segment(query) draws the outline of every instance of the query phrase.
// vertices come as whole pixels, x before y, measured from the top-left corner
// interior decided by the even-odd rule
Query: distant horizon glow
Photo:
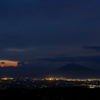
[[[12,66],[13,67],[17,67],[18,65],[18,61],[5,60],[0,60],[0,67],[6,67],[4,66],[8,67]]]

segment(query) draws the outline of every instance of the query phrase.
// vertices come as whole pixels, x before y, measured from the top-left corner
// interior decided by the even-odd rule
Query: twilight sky
[[[0,0],[0,59],[3,60],[8,60],[21,61],[32,62],[36,60],[47,61],[51,62],[58,61],[64,61],[66,62],[70,60],[70,62],[76,61],[77,62],[84,63],[82,62],[88,63],[93,65],[97,64],[98,69],[100,69],[99,67],[100,63],[100,14],[100,0],[47,0]]]

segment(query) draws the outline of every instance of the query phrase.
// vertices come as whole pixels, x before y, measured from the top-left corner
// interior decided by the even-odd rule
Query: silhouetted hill
[[[99,78],[100,76],[100,72],[86,67],[78,64],[72,63],[68,64],[67,64],[55,70],[51,71],[50,69],[46,69],[45,67],[41,66],[36,67],[32,65],[28,65],[20,67],[10,67],[0,68],[0,76],[15,76],[15,77],[19,76],[17,77],[22,76],[29,76],[36,77],[40,76],[38,77],[43,76],[56,76],[63,77],[67,77],[72,78],[70,77],[75,78],[96,78],[94,77]]]
[[[50,73],[49,74],[49,75],[56,76],[60,76],[67,77],[72,78],[70,77],[75,78],[95,78],[96,76],[96,78],[100,77],[100,72],[86,67],[78,64],[72,63],[68,64],[67,64],[63,66],[62,67],[57,69]]]

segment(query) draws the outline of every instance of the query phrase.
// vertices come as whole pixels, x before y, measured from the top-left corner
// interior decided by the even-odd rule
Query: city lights
[[[98,79],[93,78],[89,78],[85,79],[86,78],[82,79],[73,78],[59,77],[43,77],[45,78],[37,77],[33,78],[35,77],[21,77],[17,78],[9,77],[2,77],[0,78],[0,82],[1,86],[0,84],[0,89],[5,89],[9,87],[9,88],[13,87],[22,88],[31,88],[29,89],[37,88],[41,88],[56,87],[80,87],[95,88],[100,88],[100,81],[99,77]]]

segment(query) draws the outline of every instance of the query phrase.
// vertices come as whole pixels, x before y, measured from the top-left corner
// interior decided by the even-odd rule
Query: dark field
[[[75,100],[73,99],[78,100],[100,100],[100,88],[91,89],[87,88],[79,87],[74,87],[72,88],[52,88],[36,89],[21,89],[15,88],[3,90],[0,90],[0,96],[1,100],[3,99],[1,98],[6,99],[19,99],[23,98],[23,99],[25,98],[29,100]]]

